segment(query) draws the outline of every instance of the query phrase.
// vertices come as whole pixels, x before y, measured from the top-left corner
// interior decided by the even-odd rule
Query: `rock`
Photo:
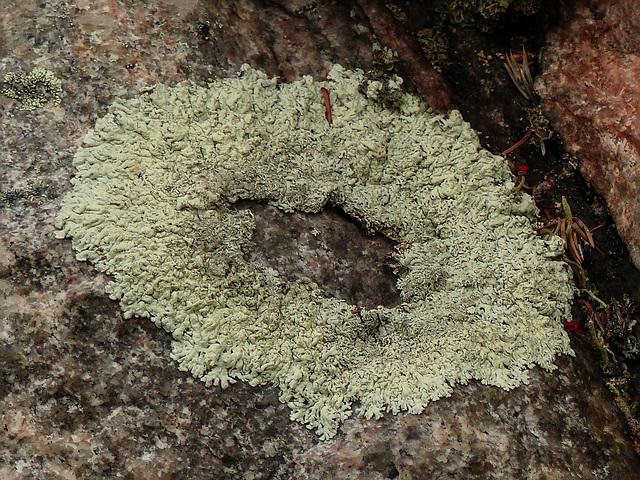
[[[333,441],[320,441],[312,431],[290,420],[288,408],[278,400],[278,387],[253,388],[241,382],[224,391],[206,387],[170,360],[170,336],[145,318],[125,320],[117,305],[104,292],[109,279],[75,257],[69,242],[55,241],[53,223],[63,194],[70,189],[71,160],[86,132],[117,97],[131,98],[157,82],[173,85],[189,80],[204,85],[211,79],[232,75],[243,61],[291,81],[306,73],[322,79],[327,63],[338,62],[353,67],[370,68],[370,31],[363,13],[348,2],[181,1],[115,2],[69,2],[4,2],[0,25],[1,78],[10,71],[32,71],[37,65],[55,72],[62,81],[64,93],[60,107],[21,111],[11,98],[0,96],[2,207],[0,230],[0,362],[3,378],[0,384],[0,478],[133,478],[376,479],[386,478],[543,479],[635,479],[640,463],[594,358],[579,340],[571,339],[577,357],[559,357],[555,373],[532,369],[530,384],[509,392],[474,382],[456,389],[451,397],[432,403],[422,415],[386,415],[378,421],[351,417]],[[455,55],[461,69],[479,55],[470,48]],[[495,126],[491,133],[497,145],[508,144]],[[345,227],[332,240],[352,235]],[[480,40],[473,44],[490,52]],[[272,257],[278,268],[285,261]]]
[[[640,13],[634,0],[611,1],[607,0],[581,1],[574,15],[555,32],[549,35],[543,51],[543,70],[534,87],[542,100],[543,109],[564,141],[567,150],[579,158],[581,174],[605,197],[622,239],[626,242],[635,265],[640,268]]]

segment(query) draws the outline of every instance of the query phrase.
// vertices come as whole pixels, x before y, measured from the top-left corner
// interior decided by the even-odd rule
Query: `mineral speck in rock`
[[[402,95],[398,108],[388,109],[362,93],[363,73],[334,66],[326,83],[308,78],[282,85],[245,65],[239,78],[219,80],[206,89],[192,85],[169,88],[158,84],[152,93],[116,102],[85,139],[73,162],[78,170],[72,191],[65,196],[57,222],[60,237],[71,236],[78,256],[114,277],[107,291],[120,302],[126,317],[145,316],[173,334],[173,359],[209,385],[223,386],[241,379],[253,385],[272,383],[279,387],[281,400],[291,408],[291,418],[316,429],[323,438],[332,437],[357,401],[357,413],[372,418],[387,412],[421,412],[427,403],[450,394],[454,385],[474,379],[509,390],[528,380],[527,369],[536,364],[552,371],[556,355],[572,353],[562,325],[569,316],[573,289],[566,264],[553,260],[563,247],[556,239],[546,241],[533,235],[531,220],[535,207],[527,195],[512,196],[513,181],[505,160],[481,149],[476,135],[457,111],[437,115],[416,95]],[[284,212],[319,212],[327,205],[336,205],[371,231],[383,231],[403,245],[395,255],[401,306],[365,309],[324,293],[311,279],[288,279],[252,255],[256,218],[250,210],[233,207],[240,200],[265,202]],[[321,87],[331,92],[333,124],[327,123]]]

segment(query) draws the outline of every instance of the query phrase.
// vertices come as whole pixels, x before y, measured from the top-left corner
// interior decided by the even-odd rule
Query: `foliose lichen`
[[[57,219],[59,237],[72,237],[78,260],[87,260],[114,278],[107,291],[120,302],[126,317],[145,316],[173,334],[173,359],[208,385],[226,386],[240,379],[253,385],[272,383],[279,387],[281,400],[291,408],[291,418],[316,429],[323,438],[332,437],[357,401],[357,413],[371,419],[387,412],[420,413],[429,402],[450,394],[455,384],[476,380],[508,390],[528,381],[527,369],[537,365],[552,371],[556,355],[572,353],[563,323],[569,316],[573,289],[566,264],[552,260],[562,249],[561,242],[535,237],[531,223],[536,208],[528,195],[512,196],[513,181],[505,160],[482,149],[475,133],[456,110],[447,115],[433,113],[419,97],[404,93],[397,108],[388,109],[362,93],[363,72],[334,67],[325,83],[308,78],[282,85],[245,65],[239,78],[216,81],[208,89],[192,85],[169,88],[158,84],[152,93],[116,102],[86,137],[73,162],[78,171]],[[397,254],[401,307],[364,310],[327,295],[312,281],[286,282],[273,270],[248,261],[254,223],[250,210],[230,208],[239,198],[268,202],[285,211],[317,212],[328,204],[338,205],[370,229],[385,231],[405,245]],[[330,91],[334,123],[327,124],[321,86]]]

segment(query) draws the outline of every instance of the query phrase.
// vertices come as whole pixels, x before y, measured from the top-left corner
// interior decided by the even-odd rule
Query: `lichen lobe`
[[[537,364],[551,371],[556,354],[572,354],[562,323],[569,316],[573,291],[566,266],[550,259],[560,246],[536,238],[530,225],[534,207],[526,196],[514,200],[510,173],[504,160],[480,148],[476,135],[455,110],[448,115],[434,114],[417,96],[404,94],[397,109],[387,109],[360,92],[363,75],[335,66],[326,82],[314,82],[310,77],[284,86],[245,65],[239,78],[219,80],[206,89],[191,85],[172,88],[158,85],[151,94],[116,102],[85,139],[74,160],[78,173],[58,215],[59,236],[71,236],[80,260],[87,260],[115,278],[108,290],[112,298],[119,300],[127,317],[143,315],[173,334],[173,359],[209,385],[225,386],[240,379],[254,385],[272,383],[280,386],[280,399],[291,408],[291,417],[316,429],[323,438],[332,437],[358,401],[357,413],[372,418],[386,411],[418,413],[431,401],[450,394],[453,385],[474,379],[510,390],[527,380],[527,369]],[[365,310],[325,295],[313,281],[286,282],[275,271],[248,260],[254,224],[250,211],[230,208],[239,199],[267,201],[285,211],[317,212],[328,204],[338,205],[370,227],[391,231],[408,246],[398,253],[399,288],[404,302],[400,307]],[[331,93],[333,124],[327,124],[321,86]]]

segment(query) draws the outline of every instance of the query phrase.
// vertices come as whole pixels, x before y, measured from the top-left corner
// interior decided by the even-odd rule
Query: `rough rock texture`
[[[640,16],[637,0],[610,1],[604,0],[580,1],[575,13],[554,33],[549,36],[543,52],[543,72],[536,82],[536,90],[541,97],[543,107],[564,141],[567,149],[578,157],[582,174],[605,198],[616,222],[618,231],[627,244],[635,265],[640,268]]]
[[[288,409],[278,402],[276,387],[253,388],[238,383],[225,391],[207,388],[170,361],[170,336],[143,319],[124,320],[118,306],[103,293],[108,279],[74,257],[70,242],[53,239],[53,224],[61,197],[70,187],[71,159],[82,137],[117,97],[131,97],[158,81],[172,85],[187,80],[205,84],[209,78],[232,74],[244,62],[291,81],[302,73],[322,77],[330,63],[369,68],[371,31],[363,13],[353,3],[297,1],[269,3],[250,0],[198,2],[194,0],[76,0],[72,2],[4,1],[0,10],[0,79],[8,72],[42,67],[52,71],[63,81],[62,104],[24,112],[15,100],[0,95],[0,459],[1,479],[39,479],[326,478],[341,479],[422,478],[635,479],[640,465],[595,364],[578,342],[572,342],[577,358],[560,358],[554,375],[534,368],[530,385],[508,392],[474,383],[458,389],[452,397],[434,403],[420,416],[387,416],[377,422],[351,418],[332,442],[320,442],[312,432],[289,419]]]
[[[256,246],[248,259],[284,273],[286,281],[292,282],[304,276],[323,286],[337,298],[371,309],[380,305],[392,308],[402,302],[396,285],[397,279],[390,264],[394,242],[382,234],[368,235],[357,223],[338,208],[328,207],[318,214],[304,214],[297,211],[287,215],[274,206],[247,201],[240,201],[233,205],[237,208],[248,208],[252,211],[256,225],[252,239]],[[354,257],[363,265],[363,269],[353,268]],[[370,272],[365,269],[374,267]]]
[[[367,16],[377,37],[382,43],[391,48],[397,53],[402,74],[414,80],[416,88],[424,97],[429,105],[437,111],[449,111],[452,107],[449,88],[444,81],[440,73],[431,66],[420,49],[419,44],[415,37],[407,31],[398,28],[399,24],[391,12],[381,0],[361,0],[359,4]]]

